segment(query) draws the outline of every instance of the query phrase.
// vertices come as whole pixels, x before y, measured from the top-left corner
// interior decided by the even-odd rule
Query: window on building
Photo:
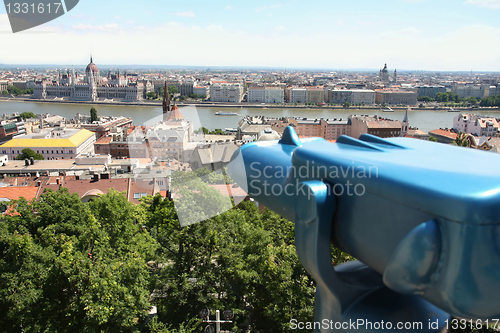
[[[143,192],[141,193],[134,193],[134,199],[138,199],[143,197],[148,195],[146,194],[148,193]]]

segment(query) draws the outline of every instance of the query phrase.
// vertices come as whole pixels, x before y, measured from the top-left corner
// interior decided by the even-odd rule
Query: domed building
[[[385,64],[383,69],[381,69],[379,73],[379,77],[382,82],[389,82],[389,72],[387,66],[387,64]]]
[[[98,68],[93,62],[92,55],[90,58],[90,62],[87,66],[85,72],[86,76],[85,81],[86,83],[90,83],[90,75],[94,76],[93,77],[93,81],[97,84],[101,83],[102,80],[101,79]]]
[[[59,75],[57,80],[47,79],[37,82],[35,82],[34,91],[32,98],[37,99],[43,99],[60,98],[69,100],[84,101],[106,101],[111,102],[115,101],[134,102],[141,101],[146,98],[146,94],[154,90],[154,86],[149,80],[136,78],[129,80],[126,72],[121,76],[119,70],[114,76],[109,72],[106,78],[101,77],[98,69],[91,56],[90,61],[85,70],[85,75],[76,76],[74,70],[69,74],[63,76]]]

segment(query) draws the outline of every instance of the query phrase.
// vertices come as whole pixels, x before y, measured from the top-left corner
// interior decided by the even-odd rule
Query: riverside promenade
[[[247,108],[270,109],[281,109],[285,108],[292,109],[307,109],[330,110],[381,110],[384,108],[378,105],[360,106],[351,106],[347,108],[341,105],[309,105],[290,103],[286,103],[270,104],[241,102],[241,103],[212,102],[208,101],[202,102],[196,101],[175,102],[179,107],[186,106],[191,106],[207,108]],[[0,101],[19,102],[51,103],[62,104],[91,105],[124,106],[162,107],[162,101],[158,100],[146,100],[138,102],[128,102],[108,100],[91,102],[87,101],[73,101],[60,98],[43,100],[39,99],[26,98],[26,96],[20,97],[5,97],[1,96]],[[431,106],[423,107],[411,107],[410,111],[445,111],[450,109],[449,107]],[[487,110],[498,111],[498,108],[478,108],[463,107],[454,109],[458,112],[466,112],[482,110]],[[403,111],[408,108],[405,106],[390,106],[395,111]]]

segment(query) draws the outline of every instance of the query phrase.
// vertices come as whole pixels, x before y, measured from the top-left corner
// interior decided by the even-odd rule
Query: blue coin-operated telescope
[[[440,332],[450,327],[450,315],[479,321],[500,318],[500,155],[496,154],[413,139],[398,138],[384,139],[364,134],[359,140],[342,135],[335,144],[319,138],[299,139],[293,128],[287,127],[280,141],[257,142],[246,144],[234,155],[228,169],[229,174],[256,201],[294,222],[297,253],[302,263],[315,280],[317,288],[314,323],[315,331],[328,332],[356,331],[361,332],[407,331]],[[360,260],[332,267],[331,243]]]

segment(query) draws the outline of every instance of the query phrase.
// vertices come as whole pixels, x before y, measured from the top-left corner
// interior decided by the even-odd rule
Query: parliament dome
[[[86,73],[89,73],[91,71],[94,73],[98,73],[98,71],[99,71],[97,67],[93,62],[92,57],[90,58],[90,62],[86,68]]]

